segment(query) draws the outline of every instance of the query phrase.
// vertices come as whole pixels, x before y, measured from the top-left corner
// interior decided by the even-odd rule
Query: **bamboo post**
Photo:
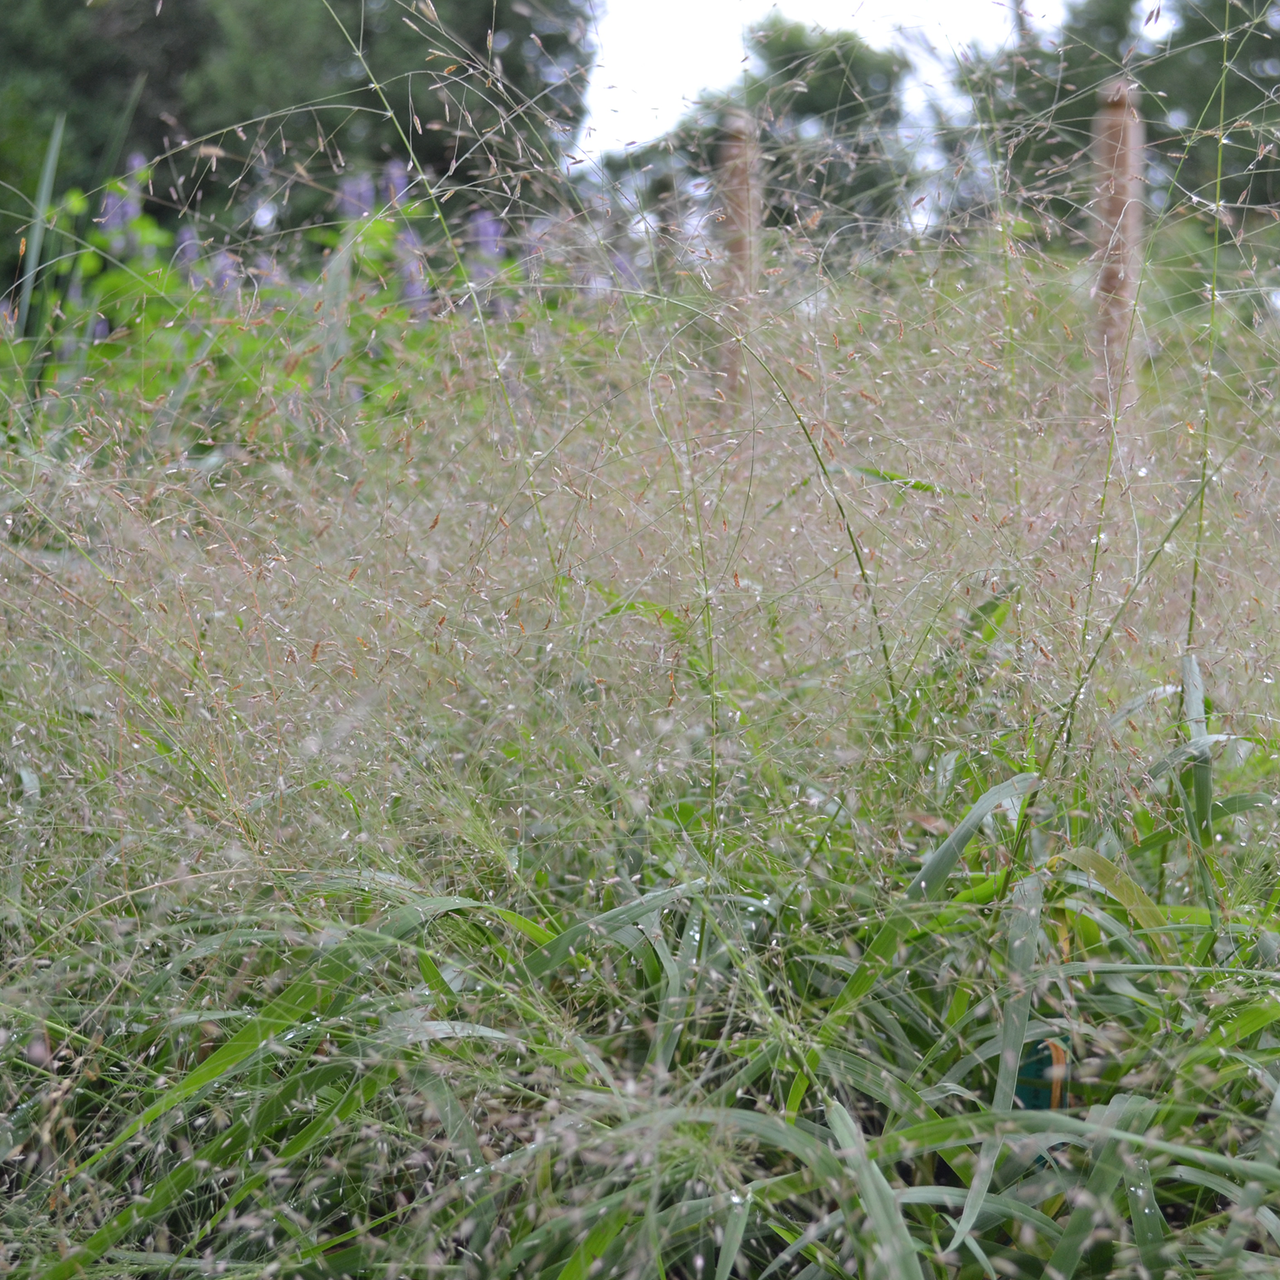
[[[1142,260],[1145,125],[1138,111],[1140,93],[1134,82],[1122,77],[1101,86],[1093,132],[1096,179],[1094,209],[1099,270],[1096,288],[1097,314],[1094,390],[1096,398],[1109,419],[1114,421],[1137,401],[1131,354],[1138,286]]]
[[[760,233],[763,216],[758,140],[755,122],[745,110],[734,109],[727,115],[718,159],[724,208],[725,238],[728,266],[725,287],[732,313],[736,311],[739,331],[748,329],[759,275]],[[726,376],[725,396],[733,403],[739,395],[742,377],[742,354],[740,344],[735,341],[728,345],[724,368]]]

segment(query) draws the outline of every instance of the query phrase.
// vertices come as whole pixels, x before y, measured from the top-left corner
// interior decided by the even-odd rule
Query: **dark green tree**
[[[0,206],[11,216],[3,230],[7,237],[30,212],[22,197],[31,198],[55,117],[62,111],[68,116],[58,166],[58,189],[77,186],[83,189],[107,176],[100,169],[114,140],[121,155],[138,149],[150,156],[166,149],[166,139],[176,142],[176,122],[183,109],[182,83],[217,36],[217,26],[204,0],[171,0],[157,12],[155,0],[115,0],[90,7],[81,0],[6,0],[0,7],[0,184]],[[139,76],[145,76],[135,110],[128,122],[121,119]]]
[[[484,4],[453,0],[412,7],[387,0],[203,0],[217,24],[218,43],[185,80],[184,91],[190,127],[205,136],[237,125],[272,157],[323,155],[330,170],[377,164],[394,156],[407,160],[405,143],[424,170],[486,187],[497,200],[526,198],[539,176],[554,168],[558,149],[574,136],[583,114],[583,96],[589,64],[585,0],[501,0]]]
[[[1092,176],[1087,159],[1098,87],[1123,72],[1138,84],[1153,158],[1152,185],[1170,187],[1170,198],[1230,205],[1274,205],[1280,198],[1280,8],[1270,0],[1173,0],[1165,15],[1173,21],[1169,35],[1157,43],[1144,37],[1148,15],[1135,11],[1129,0],[1081,0],[1070,7],[1062,33],[1054,41],[1041,43],[1029,32],[1011,49],[994,58],[961,67],[961,82],[973,102],[975,123],[989,144],[985,152],[1005,197],[1026,209],[1069,221],[1091,194]]]
[[[1052,223],[1073,223],[1082,204],[1091,197],[1093,179],[1088,156],[1099,87],[1132,68],[1134,44],[1131,0],[1080,0],[1069,9],[1063,29],[1055,39],[1042,42],[1023,25],[1017,43],[993,57],[960,61],[958,83],[972,104],[973,128],[985,145],[966,149],[961,129],[945,139],[958,158],[980,166],[988,177],[986,199],[993,203],[997,197]]]
[[[1175,0],[1175,27],[1165,46],[1155,52],[1140,74],[1149,91],[1161,94],[1162,110],[1152,118],[1151,135],[1162,156],[1162,167],[1173,188],[1172,197],[1251,206],[1270,205],[1280,201],[1280,163],[1277,159],[1280,123],[1280,9],[1269,0]],[[1218,194],[1219,148],[1221,139],[1221,190]]]
[[[907,65],[896,55],[871,48],[854,33],[815,29],[774,16],[753,29],[748,38],[758,64],[731,93],[712,97],[668,136],[623,156],[605,157],[604,170],[663,225],[676,227],[684,209],[694,201],[699,182],[712,174],[723,142],[726,116],[745,105],[759,125],[768,220],[775,225],[801,225],[814,232],[854,226],[864,231],[896,210],[910,162],[895,133],[900,116],[900,86]]]
[[[53,119],[64,110],[68,121],[58,167],[57,191],[101,183],[107,154],[166,157],[153,171],[151,212],[183,207],[246,174],[283,192],[284,215],[296,221],[329,206],[339,173],[412,158],[427,172],[474,188],[488,205],[540,199],[539,185],[556,172],[557,152],[576,135],[591,52],[587,35],[588,0],[413,0],[161,0],[5,0],[0,5],[0,200],[0,270],[8,287]],[[140,82],[141,95],[127,120],[125,108]],[[224,202],[205,199],[205,211]]]
[[[812,29],[774,15],[751,31],[750,45],[761,66],[745,78],[744,100],[762,124],[770,215],[775,222],[794,221],[809,225],[847,223],[851,218],[871,223],[890,214],[899,206],[906,161],[895,132],[900,118],[900,86],[906,63],[897,55],[872,48],[853,32]]]

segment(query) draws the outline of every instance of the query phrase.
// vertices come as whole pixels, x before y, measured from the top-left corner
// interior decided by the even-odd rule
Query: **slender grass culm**
[[[526,1278],[967,1280],[1234,1277],[1280,1274],[1280,1079],[1276,435],[1280,228],[1265,189],[1276,143],[1271,98],[1237,109],[1267,70],[1273,9],[1232,5],[1134,29],[1122,48],[1076,8],[1056,44],[1023,21],[1013,49],[962,62],[928,129],[901,116],[902,58],[772,18],[755,32],[753,69],[651,147],[580,164],[563,104],[577,74],[544,14],[527,42],[542,79],[517,87],[510,32],[467,44],[428,3],[390,7],[415,48],[411,73],[384,76],[365,30],[384,9],[319,1],[367,98],[302,102],[119,164],[146,81],[133,80],[100,190],[62,188],[63,124],[40,141],[39,181],[0,202],[25,247],[1,320],[6,444],[0,480],[0,767],[6,799],[0,907],[0,1267],[12,1280]],[[1124,199],[1095,170],[1098,90],[1126,86]],[[389,140],[376,167],[341,155],[352,119]],[[1190,111],[1172,97],[1213,62],[1213,92]]]

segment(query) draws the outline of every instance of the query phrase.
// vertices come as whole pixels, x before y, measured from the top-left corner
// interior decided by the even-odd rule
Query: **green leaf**
[[[497,918],[513,927],[540,946],[550,943],[557,935],[523,915],[512,910],[490,906],[488,910]]]
[[[830,1045],[817,1053],[813,1067],[831,1079],[851,1087],[885,1106],[892,1113],[918,1120],[936,1118],[937,1114],[911,1085],[902,1079],[890,1064],[869,1061],[853,1051]]]
[[[1206,1188],[1234,1203],[1240,1203],[1245,1189],[1224,1177],[1191,1166],[1177,1165],[1162,1171],[1161,1180],[1175,1180]],[[1255,1211],[1258,1220],[1266,1229],[1276,1244],[1280,1247],[1280,1216],[1265,1206],[1260,1206]]]
[[[665,975],[663,991],[659,1000],[659,1017],[653,1039],[650,1060],[657,1063],[665,1073],[669,1068],[691,999],[688,983],[696,962],[702,922],[700,909],[696,903],[690,910],[686,918],[678,952],[674,959],[673,971]]]
[[[332,1093],[332,1106],[303,1132],[312,1136],[308,1146],[332,1132],[326,1117],[351,1114],[350,1094],[331,1088],[346,1076],[346,1068],[332,1063],[312,1068],[304,1061],[286,1079],[273,1094],[260,1103],[250,1121],[241,1120],[202,1146],[194,1155],[158,1181],[144,1198],[138,1200],[103,1224],[85,1241],[65,1257],[41,1269],[37,1261],[32,1270],[44,1280],[68,1280],[99,1259],[134,1230],[164,1216],[213,1169],[232,1167],[250,1146],[261,1146],[288,1117],[291,1106],[304,1092],[317,1097]],[[368,1097],[393,1077],[384,1071],[371,1073],[360,1085]],[[251,1190],[262,1183],[256,1174],[240,1185]],[[238,1204],[240,1187],[232,1198]]]
[[[544,975],[565,961],[572,950],[593,938],[616,939],[624,927],[632,925],[684,898],[702,883],[698,881],[691,884],[671,887],[653,892],[615,909],[575,924],[543,945],[528,958],[527,967],[535,977]]]
[[[1063,860],[1083,870],[1123,907],[1142,930],[1146,931],[1149,942],[1165,962],[1173,963],[1174,957],[1161,931],[1168,928],[1167,917],[1139,885],[1120,868],[1093,849],[1071,849],[1059,855]]]
[[[1055,1241],[1061,1236],[1061,1227],[1050,1217],[1013,1196],[1007,1196],[987,1191],[983,1198],[982,1211],[976,1223],[979,1229],[1010,1219],[1031,1225],[1049,1241]],[[907,1188],[894,1192],[899,1204],[923,1204],[963,1210],[969,1192],[962,1187],[921,1186]],[[984,1218],[990,1219],[990,1223],[983,1223]]]
[[[871,1226],[875,1241],[867,1275],[885,1280],[923,1280],[919,1259],[900,1207],[888,1182],[879,1168],[869,1157],[861,1130],[847,1110],[839,1102],[831,1101],[826,1108],[829,1125],[841,1149],[840,1154],[856,1180],[862,1205]]]
[[[953,491],[926,481],[911,478],[905,475],[872,467],[859,466],[845,469],[851,472],[886,483],[892,484],[902,489],[909,489],[922,492],[952,495]],[[968,493],[955,496],[968,497]]]
[[[602,1255],[628,1220],[630,1214],[625,1207],[611,1213],[593,1227],[558,1274],[560,1280],[586,1280],[591,1273],[592,1264]]]
[[[988,815],[1000,805],[1026,796],[1040,781],[1035,773],[1022,773],[990,789],[976,802],[957,826],[927,859],[920,873],[914,878],[904,894],[908,902],[931,901],[940,893],[960,857]],[[829,1010],[826,1027],[834,1031],[833,1019],[858,1002],[873,986],[885,962],[896,952],[899,939],[909,926],[911,918],[900,910],[892,913],[865,952],[858,969],[849,979]]]
[[[1226,742],[1236,740],[1237,735],[1220,733],[1206,735],[1198,740],[1181,744],[1158,761],[1150,768],[1150,775],[1153,780],[1157,779],[1165,773],[1182,765],[1187,761],[1201,757],[1207,749]]]
[[[1101,1206],[1111,1198],[1124,1172],[1125,1166],[1119,1135],[1100,1134],[1095,1140],[1093,1165],[1082,1196],[1072,1212],[1046,1267],[1046,1274],[1054,1274],[1064,1280],[1072,1280],[1088,1240],[1097,1226]],[[1118,1094],[1100,1114],[1098,1124],[1105,1130],[1123,1130],[1142,1131],[1156,1106],[1150,1100],[1132,1095]]]
[[[909,901],[932,901],[938,896],[960,857],[989,814],[1005,803],[1025,797],[1039,782],[1038,775],[1029,772],[1019,774],[988,790],[974,805],[956,827],[927,859],[920,873],[907,888],[906,897]]]
[[[1194,654],[1188,653],[1183,658],[1183,690],[1184,706],[1192,746],[1200,748],[1193,757],[1193,791],[1195,803],[1196,830],[1202,845],[1212,841],[1209,827],[1212,802],[1212,756],[1209,748],[1203,684],[1198,662]]]
[[[1126,702],[1107,719],[1108,727],[1113,730],[1120,728],[1134,713],[1159,700],[1178,692],[1179,685],[1167,684],[1149,690]]]
[[[1261,1161],[1265,1161],[1280,1169],[1280,1086],[1276,1086],[1259,1139],[1257,1158]]]
[[[735,1260],[741,1246],[751,1209],[751,1200],[745,1197],[728,1215],[721,1244],[719,1250],[714,1280],[730,1280]]]
[[[34,283],[40,266],[43,241],[49,217],[53,186],[66,120],[66,112],[62,111],[56,116],[47,147],[38,185],[34,209],[35,215],[31,227],[19,292],[19,303],[14,332],[18,339],[24,338]]]
[[[1150,1277],[1162,1277],[1171,1259],[1166,1252],[1167,1224],[1157,1202],[1149,1164],[1145,1157],[1135,1155],[1130,1160],[1125,1179],[1130,1220],[1134,1239],[1143,1266]]]
[[[1255,808],[1270,808],[1274,805],[1273,797],[1264,793],[1243,793],[1227,797],[1220,801],[1214,801],[1211,810],[1211,820],[1215,822],[1224,818]]]
[[[1015,993],[1005,1006],[1000,1057],[993,1103],[995,1112],[1004,1113],[1012,1109],[1030,1012],[1043,892],[1042,876],[1037,873],[1024,878],[1015,886],[1008,918],[1008,950],[1011,985]],[[1001,1138],[997,1135],[984,1140],[961,1217],[948,1249],[957,1250],[981,1211],[1001,1147]]]

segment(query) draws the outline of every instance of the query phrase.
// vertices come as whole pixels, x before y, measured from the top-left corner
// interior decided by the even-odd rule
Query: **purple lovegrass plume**
[[[100,208],[100,215],[96,220],[99,226],[109,235],[113,233],[122,233],[128,225],[130,219],[128,210],[129,198],[126,192],[108,188],[103,195]]]
[[[276,259],[260,253],[254,260],[253,266],[249,270],[249,274],[262,286],[287,287],[291,284],[289,278]]]
[[[142,212],[141,181],[147,166],[146,158],[142,153],[134,152],[127,159],[127,175],[121,182],[121,189],[109,188],[104,192],[98,224],[107,235],[111,252],[118,256],[132,254],[138,247],[132,232],[132,225]]]
[[[421,240],[412,226],[405,225],[398,229],[394,244],[396,268],[401,284],[401,297],[408,305],[411,314],[416,321],[425,318],[433,300],[433,292],[425,274]],[[406,165],[397,158],[387,162],[383,172],[382,189],[390,209],[398,209],[411,186],[413,180]]]
[[[468,247],[464,264],[472,287],[476,288],[487,310],[504,320],[511,313],[511,299],[495,295],[489,286],[499,275],[504,248],[503,241],[504,228],[500,219],[490,212],[476,209],[470,216],[467,235]]]
[[[415,321],[425,319],[433,303],[433,290],[427,277],[420,239],[412,228],[407,227],[400,230],[395,241],[395,257],[398,275],[401,282],[401,297],[408,305],[410,313]]]
[[[623,251],[615,249],[610,255],[610,260],[615,280],[622,288],[635,290],[640,288],[640,281],[629,255]]]

